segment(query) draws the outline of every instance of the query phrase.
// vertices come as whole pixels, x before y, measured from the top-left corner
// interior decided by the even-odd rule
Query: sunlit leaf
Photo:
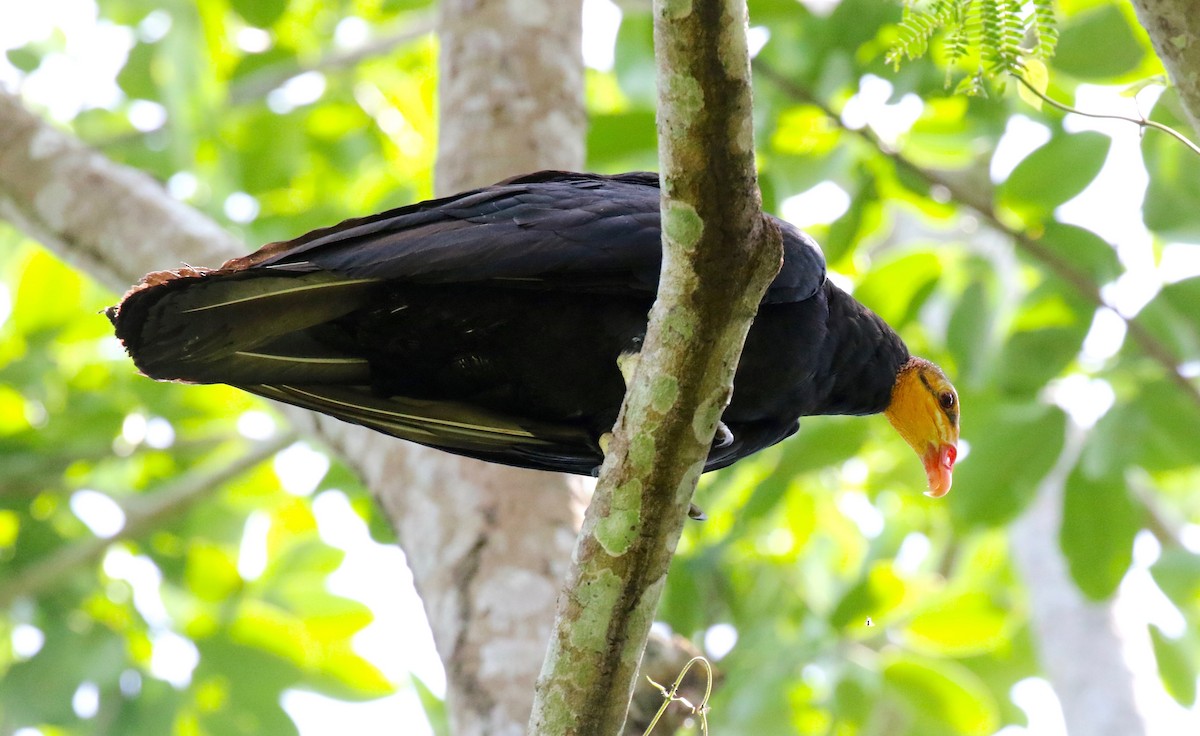
[[[860,582],[844,594],[830,617],[830,623],[838,628],[849,629],[854,633],[864,636],[872,633],[866,623],[869,618],[873,624],[886,623],[889,617],[905,602],[908,591],[907,583],[897,575],[890,566],[879,565],[872,568]]]
[[[947,661],[939,662],[897,655],[883,669],[885,687],[900,696],[917,715],[945,728],[950,728],[952,733],[983,736],[994,732],[998,721],[995,702],[984,686],[972,673]]]
[[[935,284],[942,271],[942,261],[931,251],[921,250],[908,253],[873,268],[855,289],[855,297],[868,306],[895,328],[900,328],[914,318]]]
[[[1190,709],[1196,701],[1197,679],[1197,670],[1193,659],[1185,647],[1185,642],[1168,638],[1158,626],[1151,624],[1149,629],[1160,676],[1168,693],[1181,705]]]
[[[1026,59],[1024,63],[1022,78],[1027,85],[1019,83],[1017,87],[1018,94],[1028,104],[1036,110],[1041,110],[1043,101],[1039,94],[1044,95],[1047,90],[1049,79],[1049,74],[1045,63],[1039,59]]]
[[[966,593],[946,600],[937,600],[908,621],[903,630],[906,641],[927,653],[953,657],[975,656],[990,651],[1006,641],[1013,624],[1012,612],[996,604],[987,594],[979,591]]]

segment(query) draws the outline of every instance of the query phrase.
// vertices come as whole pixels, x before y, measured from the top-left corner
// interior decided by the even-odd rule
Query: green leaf
[[[1045,95],[1048,87],[1049,79],[1049,74],[1045,63],[1038,59],[1029,59],[1024,62],[1023,79],[1029,85],[1018,83],[1017,90],[1021,99],[1038,111],[1042,109],[1043,101],[1039,94]]]
[[[607,168],[616,165],[621,168],[623,163],[629,161],[637,162],[656,159],[657,153],[657,138],[654,111],[646,110],[634,110],[626,113],[592,115],[588,121],[587,147],[589,158],[601,163]]]
[[[900,697],[919,718],[931,722],[933,727],[949,728],[951,733],[981,736],[993,733],[998,725],[997,705],[984,685],[968,670],[949,661],[921,660],[908,656],[895,656],[883,669],[884,687]]]
[[[1180,388],[1164,379],[1146,381],[1134,396],[1122,400],[1099,421],[1089,437],[1083,456],[1084,466],[1093,476],[1121,474],[1128,465],[1138,465],[1152,472],[1177,470],[1200,462],[1200,444],[1194,441],[1196,427],[1200,426],[1200,409],[1182,393]]]
[[[879,625],[904,604],[907,594],[907,583],[896,574],[891,565],[879,564],[874,566],[860,582],[845,593],[830,616],[830,623],[840,629],[848,629],[851,634],[865,635],[873,631],[865,624],[869,617],[875,625]]]
[[[234,9],[248,24],[262,28],[268,28],[275,24],[287,10],[288,0],[231,0],[231,4]]]
[[[1151,566],[1150,570],[1155,582],[1169,599],[1183,611],[1200,605],[1200,555],[1178,548],[1165,548],[1158,560]]]
[[[153,100],[159,96],[159,90],[154,73],[154,66],[157,61],[159,49],[158,44],[137,43],[130,51],[125,64],[117,76],[116,81],[123,92],[130,98]]]
[[[983,371],[991,347],[994,324],[994,311],[989,308],[993,301],[991,293],[994,279],[975,278],[969,283],[951,314],[947,328],[946,341],[962,377],[975,377]]]
[[[828,234],[820,244],[829,264],[836,264],[844,258],[854,253],[855,248],[863,238],[879,227],[882,216],[882,208],[879,198],[879,194],[872,182],[859,187],[852,199],[848,210],[830,225]]]
[[[1104,285],[1118,278],[1124,271],[1114,247],[1094,232],[1077,226],[1052,221],[1046,223],[1039,241],[1055,255],[1084,272],[1098,285]]]
[[[915,648],[931,655],[954,657],[978,656],[993,650],[1007,642],[1013,624],[1011,611],[996,604],[989,595],[982,592],[969,592],[944,600],[935,599],[930,605],[911,619],[903,630],[906,642]]]
[[[237,565],[235,557],[218,545],[196,539],[188,548],[185,580],[189,590],[201,600],[215,602],[225,600],[233,596],[242,587],[242,579],[237,569]]]
[[[1082,301],[1078,295],[1057,279],[1048,279],[1024,299],[1012,322],[1012,332],[1003,346],[994,367],[997,383],[1005,393],[1028,397],[1038,394],[1050,380],[1059,376],[1077,357],[1093,320],[1094,306]]]
[[[1105,4],[1097,9],[1075,15],[1062,25],[1053,63],[1055,68],[1083,80],[1113,82],[1112,78],[1136,71],[1148,51],[1138,37],[1143,34],[1140,30],[1135,34],[1122,9],[1115,4]]]
[[[993,398],[976,397],[969,394],[963,396],[963,436],[970,444],[970,453],[956,468],[953,492],[946,497],[953,519],[962,526],[1002,524],[1014,518],[1034,496],[1038,485],[1057,460],[1064,442],[1066,417],[1060,409],[1033,402],[1024,404],[1002,403]]]
[[[1105,161],[1111,142],[1109,136],[1093,131],[1057,135],[1023,159],[1000,186],[997,193],[1001,204],[1019,214],[1028,221],[1037,221],[1048,218],[1056,207],[1076,196],[1096,177]]]
[[[40,66],[42,59],[42,53],[36,46],[30,45],[17,48],[10,49],[6,52],[6,56],[10,64],[25,73],[29,73],[35,70]]]
[[[1132,560],[1133,539],[1139,528],[1139,514],[1128,493],[1121,475],[1115,474],[1096,479],[1088,477],[1078,465],[1066,481],[1060,542],[1072,577],[1083,593],[1094,600],[1104,600],[1112,595],[1127,571]]]
[[[444,699],[438,698],[430,688],[419,678],[414,675],[410,677],[410,681],[421,703],[422,708],[435,736],[452,736],[448,714]]]
[[[1151,624],[1149,628],[1158,669],[1166,691],[1181,705],[1186,708],[1191,708],[1196,701],[1197,675],[1196,668],[1183,641],[1179,641],[1169,638],[1156,626]]]
[[[943,261],[933,251],[919,250],[905,254],[874,267],[857,286],[854,291],[854,297],[870,308],[896,329],[900,329],[914,318],[932,291],[942,273]]]
[[[1196,155],[1170,136],[1152,131],[1142,137],[1141,148],[1149,179],[1143,206],[1143,220],[1148,228],[1165,239],[1192,241],[1200,239],[1200,209],[1194,205],[1200,198],[1200,168],[1195,165]],[[1180,102],[1173,87],[1169,87],[1160,97],[1151,114],[1151,119],[1179,131],[1187,131],[1191,128],[1180,108]]]

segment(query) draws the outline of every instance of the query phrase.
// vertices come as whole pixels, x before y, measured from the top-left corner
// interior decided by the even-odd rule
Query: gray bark
[[[545,169],[581,170],[585,159],[585,113],[583,103],[583,69],[581,45],[582,0],[443,0],[440,7],[439,32],[440,47],[439,68],[440,135],[436,177],[438,191],[448,193],[491,183],[510,176]]]
[[[466,736],[523,734],[553,618],[555,601],[587,497],[581,478],[503,467],[465,459],[440,457],[429,465],[429,473],[437,478],[423,494],[390,486],[379,494],[407,552],[447,670],[449,711],[454,732]],[[435,184],[440,196],[488,184],[513,175],[548,168],[578,170],[584,166],[585,123],[581,45],[581,2],[577,0],[443,0],[439,20],[439,146]]]
[[[1193,0],[1132,0],[1140,22],[1149,34],[1156,53],[1164,65],[1173,84],[1175,85],[1193,131],[1200,132],[1200,15]]]

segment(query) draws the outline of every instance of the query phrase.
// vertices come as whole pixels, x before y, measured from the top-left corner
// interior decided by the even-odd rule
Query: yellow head
[[[959,410],[957,392],[939,367],[924,359],[912,357],[900,368],[885,415],[893,426],[922,459],[929,481],[928,496],[941,497],[950,490],[952,482],[952,469],[957,456],[957,444],[959,436]]]

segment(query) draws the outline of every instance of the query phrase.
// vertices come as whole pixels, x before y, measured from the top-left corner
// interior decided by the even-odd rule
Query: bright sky
[[[404,687],[411,673],[440,695],[446,679],[400,549],[375,543],[341,491],[325,491],[312,501],[323,540],[347,553],[343,564],[328,582],[332,592],[368,603],[377,619],[354,639],[355,649],[399,685],[399,694],[367,703],[347,703],[306,692],[289,692],[282,703],[306,736],[409,734],[432,734],[412,688]],[[116,105],[122,96],[114,80],[137,36],[153,39],[169,30],[169,15],[153,13],[135,32],[97,20],[95,0],[0,0],[0,52],[61,33],[66,40],[65,52],[51,55],[34,74],[23,79],[0,53],[0,84],[13,89],[20,79],[23,95],[65,121],[87,107]],[[1138,311],[1164,283],[1200,273],[1200,246],[1169,243],[1157,265],[1139,210],[1147,178],[1138,153],[1139,132],[1134,125],[1071,117],[1068,130],[1101,130],[1115,141],[1103,173],[1083,194],[1059,208],[1060,218],[1091,228],[1115,244],[1130,275],[1105,290],[1106,297],[1127,315]],[[1151,620],[1169,634],[1182,633],[1182,617],[1150,581],[1147,568],[1159,555],[1152,538],[1139,537],[1134,567],[1122,587],[1118,609],[1122,627],[1133,636],[1129,658],[1139,670],[1139,696],[1151,723],[1150,736],[1200,733],[1199,711],[1186,712],[1161,692],[1144,628]],[[161,578],[153,563],[117,547],[104,558],[107,573],[131,582],[135,604],[154,630],[151,674],[181,686],[188,682],[197,657],[194,644],[171,630],[159,590]],[[889,106],[890,83],[870,76],[844,110],[850,125],[870,125],[886,140],[895,140],[913,124],[921,112],[921,101],[912,94]],[[1029,716],[1029,728],[1007,727],[1002,736],[1066,736],[1054,690],[1040,679],[1019,683],[1010,696]],[[611,69],[620,11],[610,0],[584,0],[584,62],[597,69]],[[783,214],[801,227],[835,220],[849,205],[849,195],[834,182],[823,182],[785,202]],[[1053,396],[1081,425],[1090,426],[1113,402],[1111,387],[1081,374],[1061,380]],[[996,153],[991,175],[1001,180],[1023,156],[1049,138],[1049,131],[1027,117],[1013,119]],[[275,467],[288,492],[308,496],[329,461],[300,443]],[[118,508],[105,494],[83,489],[72,496],[71,509],[99,536],[113,536],[125,522]],[[1115,315],[1101,313],[1084,350],[1096,365],[1119,349],[1125,330]],[[253,515],[247,523],[239,569],[249,579],[261,572],[269,520]],[[325,91],[323,77],[307,75],[274,92],[269,104],[280,109],[313,101]],[[175,440],[169,423],[134,415],[125,424],[126,441],[167,447]],[[1136,115],[1135,102],[1108,88],[1082,87],[1077,104],[1087,109]],[[846,495],[838,506],[868,534],[882,522],[878,511],[865,496]],[[12,632],[13,649],[29,657],[41,647],[41,631],[23,624]],[[262,439],[275,431],[266,415],[251,411],[240,425],[245,436]],[[369,37],[367,24],[351,19],[339,26],[338,43],[351,46]],[[148,102],[130,111],[135,125],[152,128],[161,123],[162,110]],[[98,691],[87,683],[77,693],[73,705],[81,715],[96,713]],[[709,637],[714,655],[733,646],[738,632],[715,626]],[[243,221],[254,218],[257,202],[227,201],[230,216]],[[10,311],[11,297],[0,284],[0,324]],[[929,541],[914,538],[906,555],[918,559]],[[405,571],[386,585],[378,585],[378,570]],[[770,41],[763,29],[751,29],[754,50]],[[171,191],[185,197],[189,181],[171,182]],[[237,40],[249,47],[264,40],[248,35]],[[1187,537],[1200,545],[1200,529],[1190,529]],[[17,736],[34,736],[37,732],[27,728]],[[1140,99],[1146,110],[1153,100]]]

